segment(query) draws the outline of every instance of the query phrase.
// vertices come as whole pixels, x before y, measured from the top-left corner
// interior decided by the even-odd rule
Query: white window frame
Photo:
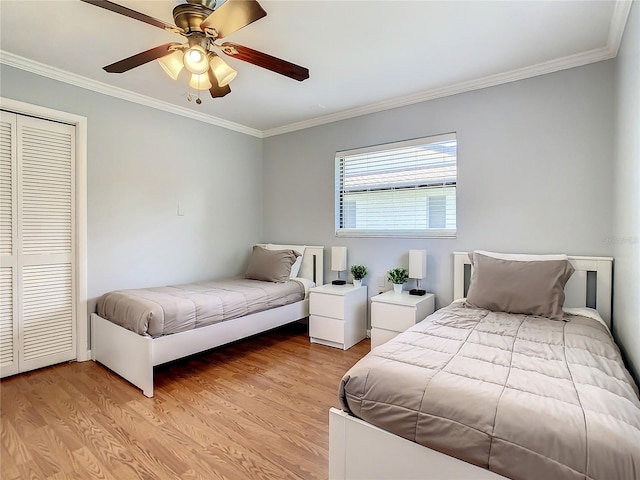
[[[431,238],[455,238],[457,230],[457,141],[456,132],[444,134],[344,151],[336,152],[335,163],[335,235],[345,237],[408,237]],[[430,178],[427,182],[417,179],[415,184],[410,181],[399,185],[397,180],[381,188],[376,188],[374,184],[361,184],[359,188],[351,190],[344,185],[345,181],[344,163],[350,156],[354,161],[361,160],[366,154],[376,154],[415,147],[421,147],[440,142],[455,142],[455,167],[451,169],[452,154],[442,159],[444,165],[446,160],[448,167],[447,173],[436,179]],[[399,198],[413,194],[416,198],[416,206],[422,196],[426,199],[432,196],[446,196],[449,203],[445,205],[448,225],[444,228],[428,228],[429,204],[425,202],[426,213],[424,217],[416,210],[415,224],[425,221],[425,227],[415,228],[401,227],[388,229],[364,227],[351,227],[344,225],[347,208],[346,198],[351,192],[352,196],[356,191],[361,195]],[[423,172],[425,158],[416,157],[415,162],[416,172],[420,165]],[[411,160],[404,164],[404,173],[412,167]],[[368,206],[368,213],[373,212],[372,207]],[[386,213],[381,209],[381,216]],[[365,170],[364,176],[370,173]],[[389,209],[388,214],[394,214]]]

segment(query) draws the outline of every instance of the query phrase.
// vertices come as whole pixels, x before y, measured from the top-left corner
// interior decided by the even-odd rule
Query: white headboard
[[[318,286],[324,284],[324,274],[323,270],[324,266],[324,262],[323,257],[324,247],[320,246],[305,246],[305,249],[301,266],[298,276],[312,280]],[[296,245],[286,245],[282,244],[282,248],[290,248],[295,249]],[[258,244],[259,246],[266,247],[266,244]]]
[[[323,255],[324,249],[322,246],[306,246],[304,253],[300,271],[298,275],[301,277],[310,279],[315,282],[315,284],[319,286],[324,284],[324,275],[323,271],[324,265]]]
[[[565,307],[585,307],[595,308],[607,325],[611,328],[612,298],[612,270],[613,258],[609,257],[568,256],[575,271],[565,286]],[[471,263],[467,252],[454,252],[454,299],[465,298],[471,270]],[[464,275],[468,270],[469,276]],[[470,266],[467,270],[465,265]]]

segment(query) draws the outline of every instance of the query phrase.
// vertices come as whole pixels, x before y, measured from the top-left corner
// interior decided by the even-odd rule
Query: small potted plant
[[[409,278],[407,269],[400,267],[389,270],[387,273],[387,277],[390,282],[393,283],[395,293],[401,293],[403,284],[407,282]]]
[[[362,285],[362,279],[367,275],[367,270],[365,266],[356,264],[351,266],[350,271],[353,277],[354,281],[354,285],[358,287]]]

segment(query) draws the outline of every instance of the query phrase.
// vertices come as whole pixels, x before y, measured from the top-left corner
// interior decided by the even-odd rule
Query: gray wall
[[[629,361],[640,366],[640,310],[638,288],[639,185],[638,120],[638,8],[635,4],[618,59],[352,119],[261,140],[68,85],[3,65],[0,71],[1,96],[88,117],[88,277],[89,311],[100,294],[111,289],[176,283],[235,274],[243,270],[249,246],[258,241],[349,246],[349,263],[363,263],[369,267],[370,296],[378,293],[377,278],[394,266],[407,265],[409,248],[425,248],[428,252],[428,275],[424,287],[436,294],[438,307],[452,300],[452,251],[481,248],[509,252],[567,252],[572,254],[615,255],[614,331]],[[448,132],[457,131],[459,146],[458,238],[454,239],[404,239],[338,238],[334,237],[334,151]],[[177,203],[182,204],[186,215],[177,216]],[[336,276],[327,270],[327,282]]]
[[[299,243],[348,246],[348,264],[364,263],[372,273],[365,279],[371,296],[378,292],[378,277],[394,266],[408,266],[408,249],[425,248],[428,254],[426,289],[436,294],[438,307],[452,301],[452,252],[480,249],[508,252],[546,253],[561,252],[577,255],[612,255],[612,246],[607,240],[612,228],[612,165],[611,150],[614,134],[614,61],[608,61],[547,75],[268,138],[264,142],[264,239]],[[336,151],[448,132],[458,132],[458,233],[456,239],[406,239],[338,238],[334,237],[334,155]],[[325,281],[336,277],[329,270]]]
[[[88,215],[88,283],[89,311],[93,311],[96,298],[106,291],[115,289],[180,283],[235,274],[241,271],[252,244],[262,239],[262,140],[207,124],[65,84],[2,65],[0,80],[4,97],[88,117]],[[178,202],[184,206],[184,216],[177,216]]]
[[[640,172],[640,5],[634,1],[616,62],[616,113],[615,162],[613,184],[614,219],[611,240],[615,259],[614,282],[614,334],[634,373],[636,379],[640,384]]]

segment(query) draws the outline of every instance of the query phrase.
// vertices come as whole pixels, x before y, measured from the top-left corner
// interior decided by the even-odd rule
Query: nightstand
[[[346,350],[362,340],[366,337],[367,307],[367,286],[357,287],[351,284],[341,285],[328,284],[310,289],[309,322],[309,333],[311,342],[339,348]]]
[[[435,295],[427,293],[423,296],[410,295],[407,291],[398,294],[391,290],[371,298],[371,348],[381,345],[434,312],[434,305]]]

